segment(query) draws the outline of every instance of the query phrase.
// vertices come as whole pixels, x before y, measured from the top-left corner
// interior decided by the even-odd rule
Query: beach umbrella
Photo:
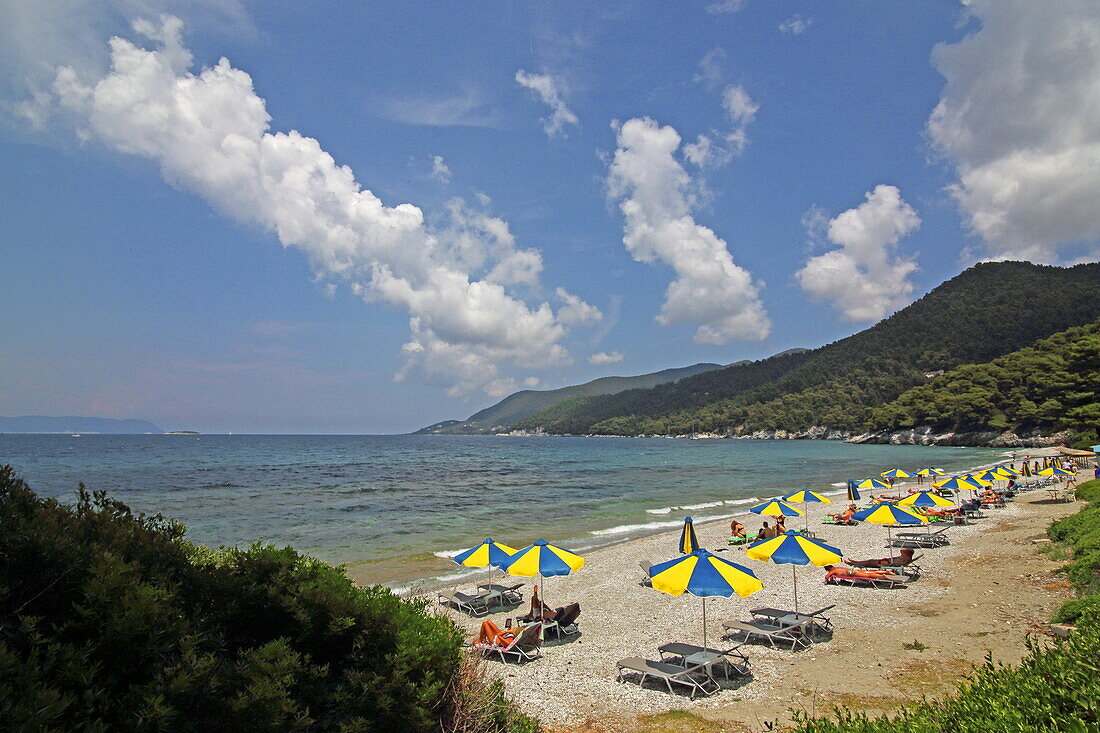
[[[791,505],[780,499],[772,499],[749,508],[750,512],[760,515],[771,516],[783,516],[787,517],[804,515],[803,511]]]
[[[816,540],[812,540],[798,534],[792,530],[788,531],[774,538],[753,543],[747,550],[748,557],[761,561],[792,565],[792,577],[794,597],[794,612],[798,614],[797,576],[795,566],[812,564],[819,567],[826,565],[840,563],[843,559],[842,553],[839,549]]]
[[[509,574],[522,577],[533,577],[539,574],[543,587],[543,605],[546,598],[545,577],[568,575],[584,566],[585,560],[576,554],[548,543],[544,540],[538,540],[531,545],[514,553],[506,564],[501,567]]]
[[[847,499],[852,502],[859,501],[861,497],[857,487],[855,486],[856,482],[852,480],[847,480]]]
[[[682,554],[689,554],[701,548],[696,535],[692,518],[690,516],[685,518],[684,526],[679,540],[678,551]]]
[[[944,475],[945,472],[941,469],[933,467],[927,467],[919,469],[915,472],[916,475],[927,476],[934,476]]]
[[[854,483],[855,488],[864,489],[884,489],[889,488],[888,484],[880,479],[871,477],[856,481]]]
[[[462,566],[474,568],[489,568],[489,579],[491,582],[492,572],[492,567],[502,568],[511,558],[516,551],[511,547],[496,542],[487,537],[483,542],[454,556],[451,560]]]
[[[891,478],[908,478],[914,475],[907,472],[902,469],[896,467],[880,473],[880,476]]]
[[[806,490],[802,490],[783,497],[782,500],[789,503],[802,503],[806,504],[819,503],[827,504],[832,503],[831,499],[816,492]],[[808,524],[809,506],[805,510],[805,521],[806,527],[808,530]]]
[[[1056,466],[1051,466],[1037,471],[1037,475],[1048,476],[1071,476],[1075,475],[1073,472],[1065,470]]]
[[[1020,472],[1011,467],[1000,465],[993,468],[991,471],[999,473],[1004,476],[1010,478],[1016,476],[1018,476]]]
[[[686,592],[703,600],[703,647],[706,648],[706,598],[715,596],[729,597],[735,594],[743,598],[755,593],[763,587],[761,582],[750,569],[714,555],[703,548],[681,557],[651,566],[649,573],[653,588],[676,597]]]
[[[1025,459],[1022,466],[1022,475],[1025,477],[1032,477],[1032,471],[1030,463]]]
[[[964,489],[974,491],[980,486],[977,481],[973,481],[965,476],[953,476],[933,483],[933,488],[946,488],[956,492]]]
[[[930,490],[923,489],[897,502],[897,506],[904,507],[954,507],[955,503],[937,495]]]
[[[882,524],[887,525],[888,535],[888,544],[892,544],[892,538],[889,526],[898,524],[905,525],[917,525],[927,523],[928,519],[907,508],[899,507],[892,503],[882,503],[875,506],[856,512],[852,518],[858,520],[876,524]]]

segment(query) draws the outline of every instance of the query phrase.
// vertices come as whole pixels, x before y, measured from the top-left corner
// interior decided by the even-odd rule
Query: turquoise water
[[[856,445],[827,441],[785,441],[431,436],[13,435],[0,435],[0,462],[11,463],[39,494],[73,500],[78,481],[93,489],[106,489],[136,510],[163,514],[185,522],[190,540],[210,545],[287,544],[331,562],[348,564],[355,578],[392,583],[453,572],[457,567],[444,556],[489,536],[519,548],[541,537],[579,551],[674,526],[688,513],[698,520],[741,512],[752,497],[765,498],[803,488],[837,491],[832,485],[897,466],[910,469],[930,464],[954,470],[998,459],[1002,452],[994,449]]]

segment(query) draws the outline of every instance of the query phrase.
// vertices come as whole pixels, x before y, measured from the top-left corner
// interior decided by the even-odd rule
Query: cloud
[[[948,189],[962,210],[966,226],[984,240],[986,256],[993,259],[1023,259],[1053,263],[1084,254],[1084,259],[1100,258],[1100,209],[1096,204],[1100,183],[1100,13],[1094,0],[1068,0],[1056,3],[1036,3],[1025,0],[971,0],[966,13],[980,21],[980,28],[955,43],[936,46],[931,60],[946,80],[944,91],[926,126],[933,148],[954,164],[958,180]]]
[[[876,321],[908,303],[914,285],[906,278],[919,268],[913,260],[896,254],[894,250],[898,240],[920,227],[920,216],[902,199],[898,188],[888,185],[879,185],[866,195],[865,202],[829,220],[824,230],[828,241],[841,247],[810,258],[795,276],[800,285],[813,299],[829,301],[847,320],[861,322]],[[822,211],[815,206],[803,218],[812,242],[819,238],[823,219]]]
[[[190,54],[181,41],[182,22],[168,15],[157,25],[135,22],[134,30],[160,42],[150,51],[118,36],[110,39],[110,70],[104,76],[87,81],[71,66],[57,70],[54,91],[62,105],[81,120],[81,134],[118,151],[157,161],[165,179],[202,197],[221,212],[275,233],[282,244],[304,252],[320,280],[346,283],[362,299],[404,309],[409,315],[411,338],[402,349],[407,361],[398,379],[415,370],[430,381],[449,385],[452,394],[462,394],[498,381],[502,364],[533,370],[566,364],[570,358],[562,343],[568,328],[547,302],[529,306],[508,289],[516,285],[536,286],[542,263],[538,250],[519,248],[505,221],[488,214],[486,197],[472,205],[457,199],[447,205],[448,225],[429,228],[421,209],[407,202],[390,208],[357,181],[350,167],[338,165],[316,140],[296,132],[272,132],[264,100],[254,92],[251,77],[223,58],[214,66],[193,74]]]
[[[379,100],[371,105],[371,110],[390,120],[410,125],[440,127],[469,127],[492,128],[499,127],[501,123],[499,111],[491,106],[480,90],[464,84],[459,90],[446,95],[423,95]]]
[[[571,294],[562,287],[558,287],[555,294],[565,304],[558,310],[558,320],[563,323],[570,324],[594,323],[602,320],[602,314],[599,309],[585,302],[578,297]]]
[[[809,28],[812,23],[812,18],[805,17],[799,14],[793,16],[785,20],[778,25],[778,29],[785,34],[797,35],[801,35]]]
[[[605,365],[622,362],[624,358],[623,353],[616,351],[610,352],[601,352],[595,353],[588,357],[588,361],[592,364],[597,365]]]
[[[724,241],[710,229],[695,223],[692,213],[697,204],[699,187],[675,157],[682,138],[672,126],[660,126],[650,118],[635,118],[617,126],[617,147],[609,171],[607,184],[609,200],[617,201],[625,219],[623,243],[635,260],[647,263],[661,261],[673,268],[677,277],[668,287],[657,321],[660,325],[697,324],[695,342],[719,345],[733,339],[764,339],[772,327],[759,296],[759,286],[745,269],[735,265]]]
[[[529,73],[523,70],[518,70],[515,75],[515,80],[522,86],[536,93],[543,103],[551,107],[551,114],[547,117],[542,119],[544,131],[550,137],[564,136],[564,129],[566,125],[575,125],[580,123],[575,113],[564,102],[561,80],[546,74]]]
[[[744,3],[744,0],[721,0],[706,6],[706,12],[713,14],[732,14],[740,11]]]
[[[452,179],[452,174],[443,157],[435,154],[432,158],[432,169],[429,175],[433,179],[445,184],[449,184]]]
[[[720,95],[721,105],[731,126],[723,133],[713,127],[708,133],[699,134],[695,142],[684,144],[684,156],[690,163],[702,168],[716,168],[725,165],[742,152],[748,143],[747,128],[754,120],[760,107],[740,84],[726,84]],[[699,65],[700,70],[693,78],[694,82],[704,84],[707,89],[714,91],[721,86],[725,75],[722,66],[726,57],[725,51],[720,48],[714,48],[704,56]]]

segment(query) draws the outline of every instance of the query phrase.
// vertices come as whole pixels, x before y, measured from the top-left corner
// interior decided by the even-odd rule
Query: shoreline
[[[1023,637],[1031,622],[1046,622],[1054,607],[1069,595],[1066,580],[1050,574],[1059,564],[1038,555],[1026,537],[1043,535],[1050,520],[1077,510],[1074,504],[1049,504],[1044,490],[1033,490],[971,525],[950,527],[951,546],[923,551],[924,576],[901,591],[824,586],[820,567],[797,568],[801,609],[837,604],[830,614],[838,631],[832,640],[797,653],[754,645],[744,647],[753,663],[754,679],[738,689],[691,701],[685,696],[615,681],[615,661],[630,656],[657,658],[656,646],[667,641],[699,642],[702,620],[700,600],[687,595],[677,598],[640,586],[639,560],[660,561],[674,557],[678,529],[588,552],[582,571],[547,581],[547,603],[553,607],[579,599],[582,605],[581,636],[570,643],[547,645],[542,659],[522,666],[489,661],[490,674],[501,679],[516,703],[558,729],[589,733],[637,729],[637,716],[686,709],[708,720],[759,729],[764,721],[786,719],[786,710],[800,702],[819,712],[833,702],[876,710],[889,709],[912,697],[939,692],[991,651],[999,661],[1014,661],[1024,652]],[[726,619],[747,617],[747,609],[758,606],[791,607],[791,568],[747,560],[742,549],[732,548],[719,556],[749,566],[764,581],[764,590],[747,599],[712,598],[708,604],[708,638],[713,646]],[[839,547],[846,556],[877,557],[884,555],[885,528],[876,525],[836,528],[819,523],[825,509],[814,507],[810,525],[825,542]],[[695,525],[703,547],[725,547],[726,528],[713,521]],[[472,635],[483,620],[440,609]],[[487,616],[502,626],[504,617],[525,612],[526,603],[518,609]],[[536,579],[525,581],[525,600]],[[920,641],[913,651],[901,644]]]

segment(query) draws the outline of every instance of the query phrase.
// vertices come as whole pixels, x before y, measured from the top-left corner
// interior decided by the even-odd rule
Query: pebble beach
[[[638,716],[682,709],[729,726],[731,730],[760,730],[766,723],[789,721],[793,709],[820,713],[835,705],[887,711],[907,700],[949,689],[953,681],[990,653],[1001,662],[1022,657],[1025,636],[1070,595],[1067,583],[1053,572],[1059,564],[1038,552],[1049,521],[1076,512],[1075,504],[1052,501],[1042,488],[1020,494],[1004,508],[985,510],[986,518],[948,529],[949,546],[918,551],[923,577],[900,589],[857,588],[823,584],[824,570],[811,566],[797,566],[799,610],[835,606],[828,613],[836,630],[831,639],[797,652],[752,643],[741,647],[752,663],[752,677],[731,679],[720,693],[693,700],[651,682],[646,687],[617,681],[616,661],[631,656],[659,659],[657,646],[672,641],[702,644],[703,601],[691,595],[673,597],[644,586],[640,561],[658,562],[675,558],[679,529],[591,551],[579,573],[548,579],[542,597],[552,608],[578,600],[582,607],[579,636],[544,643],[542,658],[525,664],[486,662],[488,673],[502,680],[510,697],[556,731],[627,731]],[[735,643],[721,641],[723,621],[750,618],[749,609],[759,607],[794,608],[791,566],[748,560],[743,547],[728,547],[729,520],[695,524],[701,546],[748,567],[762,580],[764,588],[751,596],[707,599],[707,646],[727,648]],[[842,496],[830,505],[809,504],[809,526],[818,538],[856,559],[886,557],[886,529],[883,525],[831,526],[820,522],[823,515],[846,505]],[[524,614],[535,578],[524,585],[524,604],[486,616],[502,627],[506,618]],[[473,637],[484,619],[441,608]],[[764,518],[749,514],[741,520],[754,532]],[[790,518],[788,528],[802,528],[804,519]],[[901,493],[915,483],[897,484]]]

